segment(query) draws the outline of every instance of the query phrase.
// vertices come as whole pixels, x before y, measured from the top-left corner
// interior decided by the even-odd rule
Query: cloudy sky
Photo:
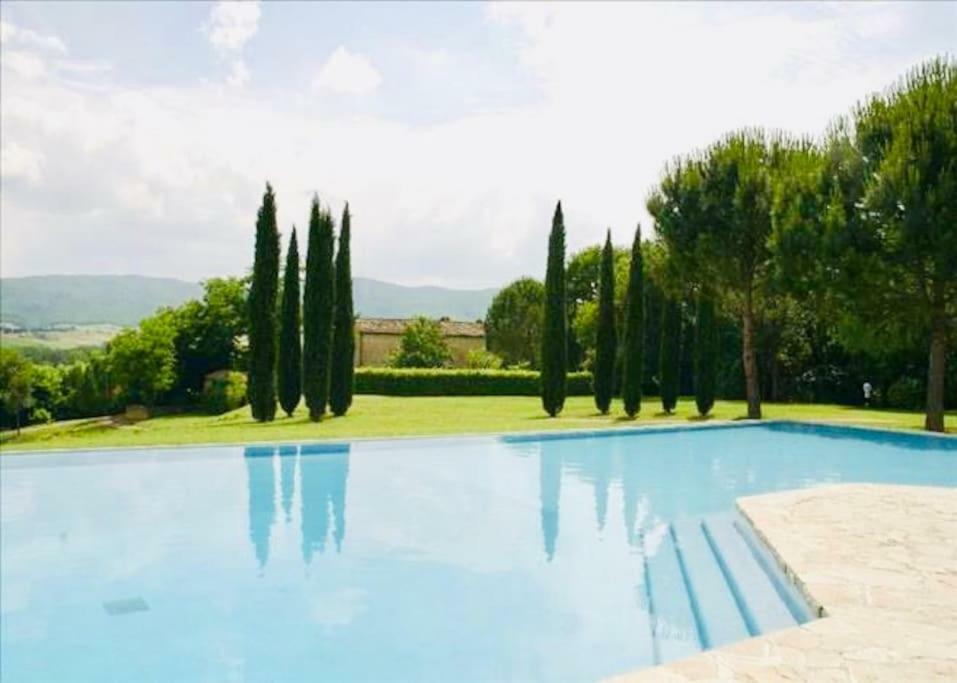
[[[570,249],[598,241],[607,227],[624,244],[639,221],[649,230],[643,202],[665,162],[737,127],[759,125],[815,135],[862,96],[885,86],[914,64],[938,53],[957,53],[957,3],[639,4],[563,4],[101,3],[6,3],[2,3],[0,266],[3,277],[53,273],[132,273],[193,279],[245,272],[251,262],[254,216],[267,179],[276,187],[282,235],[307,221],[309,199],[315,191],[338,214],[348,199],[353,213],[355,273],[401,283],[475,287],[500,285],[519,275],[543,273],[546,235],[555,201],[563,200]]]

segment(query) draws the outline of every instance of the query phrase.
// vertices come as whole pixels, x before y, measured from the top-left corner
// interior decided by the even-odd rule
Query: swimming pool
[[[801,618],[800,609],[768,573],[754,573],[756,556],[732,514],[735,497],[842,480],[957,486],[957,439],[782,423],[730,426],[573,434],[354,442],[334,445],[179,448],[2,456],[0,464],[0,675],[4,681],[47,680],[115,681],[466,680],[588,680],[664,661]]]

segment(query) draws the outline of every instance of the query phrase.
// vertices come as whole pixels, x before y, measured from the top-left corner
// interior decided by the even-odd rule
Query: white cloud
[[[44,155],[24,147],[15,143],[4,144],[0,149],[0,173],[5,178],[23,178],[34,184],[39,183],[41,179]]]
[[[226,78],[226,85],[233,87],[242,87],[248,83],[250,76],[248,68],[242,57],[242,52],[246,43],[257,33],[261,12],[259,0],[223,0],[213,6],[203,28],[212,46],[221,60],[230,60],[230,70]]]
[[[0,44],[5,46],[14,45],[35,48],[59,54],[66,54],[67,50],[66,46],[60,38],[50,35],[43,35],[32,30],[23,28],[6,21],[0,21]]]
[[[3,70],[11,72],[26,79],[32,80],[44,76],[47,72],[47,65],[43,58],[35,54],[18,50],[4,49],[2,52],[2,61],[0,61],[0,66]]]
[[[708,143],[727,130],[754,124],[814,133],[864,95],[891,82],[913,63],[949,48],[914,29],[914,13],[953,12],[952,6],[868,5],[598,5],[491,5],[488,30],[506,33],[536,91],[519,107],[477,110],[440,123],[414,125],[371,115],[357,97],[355,116],[330,107],[326,97],[264,97],[253,89],[200,84],[135,87],[105,74],[70,73],[49,66],[45,77],[29,79],[8,69],[8,44],[3,43],[4,87],[0,105],[0,136],[4,143],[4,174],[12,146],[19,181],[5,186],[0,203],[4,275],[50,272],[133,272],[194,278],[245,272],[251,260],[254,216],[267,179],[277,190],[282,232],[306,221],[313,191],[338,212],[348,198],[353,215],[355,273],[413,284],[496,286],[522,274],[543,275],[546,237],[555,200],[564,200],[570,251],[600,239],[609,225],[617,242],[627,242],[639,218],[650,235],[643,203],[667,159]],[[349,93],[370,92],[382,79],[368,60],[341,47],[327,60],[316,86]],[[237,48],[222,58],[237,83],[246,81],[246,61]],[[435,60],[450,78],[468,78],[455,51]]]
[[[312,85],[317,89],[354,95],[362,95],[373,91],[380,85],[382,78],[378,71],[367,58],[360,54],[351,52],[343,46],[339,46],[330,56],[321,68]]]
[[[230,74],[227,78],[227,84],[234,87],[239,87],[245,85],[249,79],[249,73],[245,63],[242,59],[236,59],[233,62]]]
[[[258,29],[261,12],[258,0],[224,1],[214,4],[203,28],[213,48],[223,56],[241,51],[247,41],[255,35]]]

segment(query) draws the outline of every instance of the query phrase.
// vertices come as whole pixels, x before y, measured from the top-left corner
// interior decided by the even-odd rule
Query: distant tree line
[[[142,321],[138,327],[121,330],[104,348],[53,355],[28,349],[3,348],[0,352],[0,425],[7,427],[54,420],[99,416],[117,412],[130,402],[170,408],[193,408],[204,404],[204,384],[209,373],[227,371],[220,388],[228,392],[230,383],[244,382],[241,374],[246,368],[246,338],[247,330],[246,300],[247,280],[239,278],[215,278],[203,282],[203,299],[189,301],[176,308],[164,308]],[[236,408],[245,400],[244,389],[238,399],[234,397],[225,407]],[[214,397],[207,397],[218,405],[223,403]]]
[[[851,403],[860,401],[862,383],[869,380],[877,390],[879,404],[925,408],[927,430],[943,430],[947,385],[955,387],[952,340],[957,308],[957,62],[940,57],[918,67],[885,92],[868,98],[817,141],[751,129],[729,134],[707,148],[673,160],[648,198],[656,239],[627,250],[613,248],[610,242],[575,253],[565,266],[565,225],[560,202],[553,217],[544,287],[525,277],[502,290],[491,304],[486,319],[489,348],[507,361],[542,368],[542,405],[550,416],[562,411],[564,372],[582,367],[593,371],[596,408],[607,413],[612,394],[623,394],[629,416],[637,412],[642,389],[659,393],[664,411],[673,410],[679,393],[695,393],[699,412],[707,414],[717,396],[746,399],[748,417],[761,418],[761,399]]]

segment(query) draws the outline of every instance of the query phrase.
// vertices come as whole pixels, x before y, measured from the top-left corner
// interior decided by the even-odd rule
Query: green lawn
[[[317,424],[309,421],[301,408],[292,418],[281,417],[270,423],[255,423],[246,408],[219,416],[183,415],[159,417],[135,424],[123,424],[109,418],[76,420],[26,428],[18,438],[11,432],[2,433],[2,451],[49,449],[213,443],[241,443],[398,436],[612,427],[698,421],[693,400],[681,399],[676,415],[662,415],[658,399],[646,399],[641,416],[633,422],[621,417],[620,402],[615,402],[611,416],[597,415],[591,396],[569,398],[559,419],[549,419],[542,411],[538,397],[391,397],[362,395],[356,397],[353,407],[345,418],[328,418]],[[787,404],[764,404],[765,417],[899,428],[921,428],[924,415],[916,412],[870,410],[830,405]],[[746,413],[745,403],[738,401],[718,401],[712,419],[738,419]],[[948,427],[955,432],[955,417],[952,411]]]

